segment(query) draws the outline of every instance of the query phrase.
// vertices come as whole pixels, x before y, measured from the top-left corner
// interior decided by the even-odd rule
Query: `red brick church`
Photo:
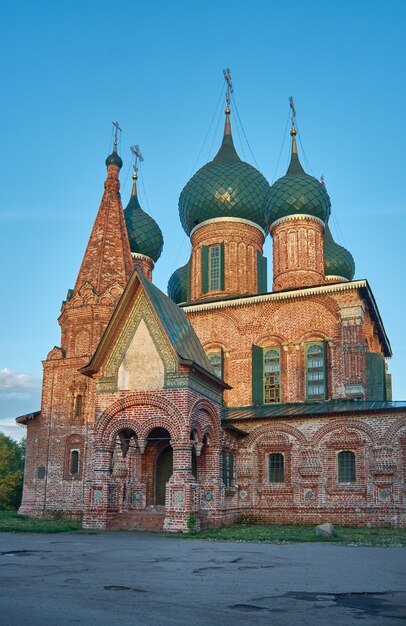
[[[122,166],[116,143],[106,162],[107,173],[102,200],[74,288],[69,290],[60,315],[61,345],[52,349],[45,360],[41,410],[16,419],[27,426],[27,454],[21,514],[83,518],[84,528],[162,528],[175,531],[243,521],[302,523],[330,522],[350,525],[405,526],[406,520],[406,403],[392,402],[390,378],[385,361],[392,351],[373,295],[366,279],[355,280],[353,255],[333,240],[328,224],[332,207],[324,184],[305,172],[298,157],[295,126],[292,122],[291,162],[285,175],[271,186],[260,172],[240,159],[234,147],[227,104],[223,142],[215,158],[195,173],[180,195],[179,215],[191,244],[190,260],[170,277],[167,296],[152,283],[152,272],[164,246],[161,229],[142,209],[137,197],[137,168],[129,204],[123,211],[118,177]],[[267,292],[267,262],[262,249],[269,231],[273,242],[273,291]]]

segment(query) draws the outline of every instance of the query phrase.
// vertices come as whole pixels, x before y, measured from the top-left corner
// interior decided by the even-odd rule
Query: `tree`
[[[25,452],[25,440],[18,442],[0,432],[0,510],[10,510],[17,509],[21,501],[23,481],[23,476]]]

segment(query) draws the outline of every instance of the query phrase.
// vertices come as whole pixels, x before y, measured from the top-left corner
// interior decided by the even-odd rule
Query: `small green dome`
[[[295,136],[293,134],[292,141],[292,152],[291,161],[288,169],[286,175],[277,180],[271,187],[268,197],[265,212],[266,219],[269,226],[279,219],[298,214],[303,214],[312,216],[318,218],[324,222],[327,222],[331,209],[330,199],[324,186],[315,178],[307,174],[303,169],[300,163],[297,152]]]
[[[250,220],[265,229],[264,208],[265,201],[270,188],[269,184],[263,175],[251,165],[241,160],[236,152],[233,142],[229,117],[229,110],[227,108],[225,130],[222,144],[215,158],[197,171],[186,185],[181,193],[179,201],[179,212],[181,223],[188,236],[195,226],[207,220],[223,217],[232,217]]]
[[[129,203],[124,211],[124,215],[130,244],[131,252],[141,254],[150,257],[155,263],[162,253],[163,245],[163,238],[161,230],[153,218],[146,214],[140,206],[137,195],[136,182],[136,178],[134,180],[131,197]]]
[[[115,165],[120,169],[121,169],[123,164],[122,160],[118,154],[117,153],[117,147],[115,142],[113,149],[113,152],[107,157],[105,163],[107,167],[110,165]]]
[[[168,282],[167,292],[169,297],[177,304],[183,303],[188,301],[188,270],[189,262],[183,266],[179,268],[173,273]]]
[[[355,262],[350,252],[346,249],[338,244],[334,241],[329,228],[327,224],[324,237],[324,258],[325,276],[337,276],[342,277],[350,281],[353,280],[355,272]]]

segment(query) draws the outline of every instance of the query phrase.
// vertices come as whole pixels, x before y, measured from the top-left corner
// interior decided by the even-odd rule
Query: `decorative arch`
[[[261,426],[253,430],[249,435],[242,446],[245,448],[254,448],[258,444],[258,440],[265,435],[271,435],[276,433],[285,435],[289,435],[296,439],[296,441],[302,445],[307,445],[308,441],[305,435],[296,428],[287,424],[278,425],[269,424]]]
[[[134,429],[134,418],[131,418],[123,416],[115,420],[114,419],[118,414],[131,408],[140,407],[155,407],[161,411],[161,416],[156,416],[155,421],[163,420],[170,425],[169,432],[174,433],[175,437],[179,435],[181,431],[182,421],[181,415],[175,406],[169,400],[158,398],[154,392],[144,392],[142,393],[132,394],[118,400],[105,410],[96,422],[95,427],[94,435],[97,442],[101,443],[105,440],[106,434],[110,429],[109,427],[112,421],[124,423],[124,428],[129,427]],[[137,424],[139,438],[142,437],[141,432],[145,430],[144,426],[152,421],[150,420],[139,420]],[[155,423],[158,427],[162,425]],[[161,424],[166,428],[168,426]],[[167,417],[163,418],[162,414]]]
[[[376,443],[379,439],[379,435],[375,429],[364,423],[353,420],[349,420],[344,422],[341,420],[336,420],[333,422],[325,425],[318,429],[311,439],[311,443],[314,445],[318,445],[329,435],[344,428],[361,432],[368,438],[371,443]]]
[[[392,445],[395,443],[396,439],[406,435],[406,421],[405,416],[396,420],[386,431],[382,438],[385,443]]]
[[[219,444],[220,442],[220,420],[212,404],[208,401],[204,399],[199,399],[194,402],[189,412],[191,428],[197,428],[202,440],[209,433],[212,443]],[[208,419],[205,424],[199,419],[201,412],[205,413]]]

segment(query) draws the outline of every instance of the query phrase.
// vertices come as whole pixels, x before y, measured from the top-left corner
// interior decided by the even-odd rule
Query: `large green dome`
[[[125,220],[130,244],[131,252],[141,254],[150,257],[155,263],[160,256],[163,248],[163,238],[161,230],[153,218],[146,214],[142,209],[138,200],[136,185],[136,178],[134,182],[130,200],[124,212]]]
[[[219,151],[213,160],[198,170],[186,185],[181,193],[179,201],[179,212],[181,223],[188,236],[195,226],[207,220],[224,217],[232,217],[249,220],[264,228],[266,227],[264,216],[264,204],[270,188],[269,184],[263,175],[248,163],[241,161],[234,147],[229,118],[229,109],[227,109],[225,129],[223,141]]]
[[[332,276],[341,277],[350,281],[353,279],[355,272],[355,262],[350,252],[346,249],[338,244],[334,241],[329,228],[326,224],[324,239],[324,258],[325,276]]]
[[[269,193],[265,210],[266,219],[269,226],[279,219],[290,216],[300,214],[309,215],[318,218],[324,222],[327,222],[331,209],[330,199],[324,186],[315,178],[307,174],[303,169],[300,163],[297,152],[295,136],[293,134],[292,141],[292,152],[291,161],[288,169],[286,175],[277,180],[272,186]]]
[[[167,292],[169,297],[177,304],[183,303],[188,301],[188,270],[189,262],[183,266],[179,268],[173,273],[168,282]]]

